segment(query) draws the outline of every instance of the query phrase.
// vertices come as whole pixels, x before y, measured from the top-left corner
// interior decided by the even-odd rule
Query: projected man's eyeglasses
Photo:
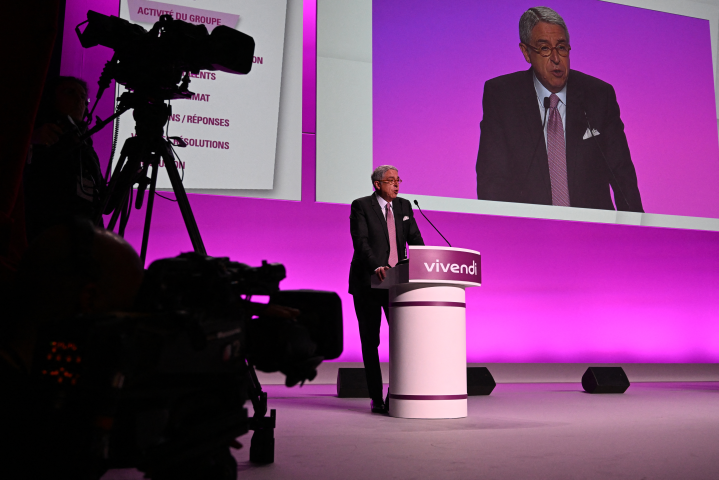
[[[567,57],[571,49],[571,46],[567,44],[560,44],[554,47],[551,47],[547,45],[543,45],[539,48],[529,45],[524,45],[534,51],[534,52],[539,54],[543,57],[549,57],[554,49],[559,55],[563,57]]]
[[[381,180],[380,183],[387,184],[396,184],[398,185],[402,183],[402,179],[398,178],[397,179],[393,179]]]

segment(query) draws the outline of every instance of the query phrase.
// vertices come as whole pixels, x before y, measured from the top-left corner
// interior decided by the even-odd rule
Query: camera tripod
[[[122,148],[121,153],[100,203],[100,207],[95,216],[95,224],[99,225],[103,214],[113,213],[107,228],[112,231],[119,220],[118,233],[123,237],[132,207],[132,191],[135,184],[139,185],[134,204],[138,209],[142,206],[145,190],[149,187],[143,232],[141,254],[142,263],[145,265],[158,172],[162,161],[170,179],[184,222],[195,252],[206,256],[206,251],[176,164],[170,141],[163,136],[163,128],[171,114],[171,107],[163,103],[149,103],[134,93],[124,93],[117,111],[112,117],[98,123],[89,136],[132,107],[136,124],[136,135],[127,139]],[[265,464],[274,462],[274,430],[276,423],[276,411],[272,409],[269,416],[265,416],[267,412],[267,393],[263,391],[253,365],[248,362],[248,396],[253,405],[254,414],[249,423],[249,429],[254,431],[251,441],[250,460],[255,463]],[[146,176],[152,167],[151,177]]]
[[[145,265],[158,173],[161,161],[167,172],[195,253],[207,254],[176,165],[170,142],[163,135],[163,128],[171,115],[171,107],[163,103],[138,102],[134,94],[129,94],[117,110],[122,112],[134,107],[133,116],[136,122],[136,135],[127,139],[122,147],[121,154],[112,174],[106,191],[101,200],[99,209],[95,215],[95,223],[99,225],[103,214],[113,213],[107,229],[112,231],[120,219],[119,234],[123,236],[132,206],[132,192],[134,183],[139,185],[134,206],[139,209],[143,203],[145,191],[149,186],[140,257]],[[147,176],[151,167],[151,177]]]

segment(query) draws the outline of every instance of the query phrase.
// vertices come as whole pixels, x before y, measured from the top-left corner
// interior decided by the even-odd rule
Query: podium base
[[[403,418],[447,419],[454,418],[462,418],[467,417],[467,399],[439,400],[409,400],[390,398],[390,416],[394,417]]]

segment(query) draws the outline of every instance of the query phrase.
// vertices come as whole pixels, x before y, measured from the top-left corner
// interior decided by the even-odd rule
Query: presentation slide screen
[[[286,0],[177,0],[163,3],[145,0],[121,0],[120,17],[149,30],[162,14],[171,14],[174,19],[194,24],[205,24],[210,33],[218,25],[230,26],[254,38],[255,44],[253,64],[249,75],[239,75],[218,71],[204,71],[192,76],[189,88],[194,94],[191,99],[171,100],[172,114],[167,126],[168,136],[184,138],[187,148],[174,148],[179,158],[175,161],[182,175],[185,189],[273,189],[285,28]],[[118,153],[124,140],[135,133],[135,123],[130,112],[121,116],[118,140]],[[171,188],[168,176],[160,172],[157,183],[158,188]],[[117,93],[121,94],[126,90],[120,86]],[[120,156],[116,152],[115,163]]]
[[[397,164],[403,181],[401,194],[552,205],[552,192],[547,150],[542,129],[542,112],[529,66],[519,46],[519,18],[531,5],[525,1],[500,1],[443,2],[436,0],[373,1],[373,165]],[[593,0],[557,0],[548,5],[564,17],[569,33],[570,55],[564,60],[569,66],[562,130],[565,136],[566,172],[570,207],[632,210],[655,214],[719,218],[719,149],[709,21]],[[520,73],[492,81],[485,91],[485,81],[516,72]],[[620,186],[611,194],[613,180]]]

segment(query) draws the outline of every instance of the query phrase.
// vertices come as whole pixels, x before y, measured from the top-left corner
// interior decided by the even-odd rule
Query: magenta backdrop
[[[482,252],[483,286],[467,290],[468,362],[719,362],[719,233],[435,212],[427,212],[453,244]],[[345,293],[352,248],[349,232],[349,206],[317,203],[304,198],[314,184],[314,134],[313,127],[303,146],[303,202],[297,202],[190,194],[190,200],[209,254],[257,265],[264,259],[285,263],[289,275],[282,288],[312,288],[338,291],[344,304],[345,350],[339,361],[361,361],[359,337],[350,294]],[[149,245],[149,260],[170,256],[192,249],[176,204],[158,198]],[[63,60],[75,61],[88,78],[96,78],[104,61],[81,63],[80,47],[66,38]],[[134,211],[128,228],[127,239],[139,250],[144,212]],[[428,245],[443,245],[442,240],[420,216],[418,223]],[[83,18],[87,2],[68,0],[68,14]],[[386,362],[388,341],[386,323],[382,331],[381,359]],[[305,21],[315,28],[314,9],[305,9]],[[116,2],[95,2],[91,6],[98,11]],[[314,84],[304,85],[304,91],[314,92]],[[307,48],[305,60],[316,52]],[[315,96],[311,93],[304,100],[315,102]]]
[[[483,82],[496,76],[529,68],[518,47],[518,19],[531,4],[523,0],[456,2],[433,0],[388,0],[373,3],[373,62],[374,164],[395,164],[401,169],[405,191],[417,194],[462,198],[476,198],[476,160],[482,114]],[[719,218],[719,151],[709,23],[703,20],[592,0],[555,0],[549,5],[561,14],[568,25],[572,47],[571,67],[611,83],[616,90],[646,212],[651,213]]]
[[[719,233],[437,212],[427,212],[453,244],[482,252],[482,287],[467,289],[467,349],[469,362],[719,362],[719,254]],[[345,350],[341,361],[361,361],[361,353],[357,325],[350,295],[346,293],[352,246],[349,234],[349,206],[329,204],[193,195],[189,196],[209,254],[257,265],[264,259],[286,264],[288,276],[281,288],[309,288],[338,291],[344,304]],[[149,259],[156,259],[192,249],[176,205],[158,199],[150,240]],[[443,241],[421,216],[417,221],[428,245],[443,245]],[[134,212],[127,238],[139,247],[141,231],[141,216]],[[388,360],[386,323],[382,329],[381,360]]]

